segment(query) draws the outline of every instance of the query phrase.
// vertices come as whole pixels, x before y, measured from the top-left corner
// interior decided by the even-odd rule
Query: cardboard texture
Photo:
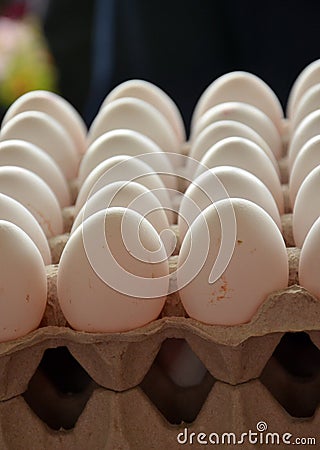
[[[288,199],[286,158],[280,162],[286,213],[282,216],[283,234],[287,247],[289,266],[289,285],[287,289],[270,294],[249,323],[233,327],[204,325],[188,317],[180,301],[178,292],[169,295],[160,317],[155,321],[141,328],[127,332],[98,334],[73,331],[68,325],[60,309],[57,297],[56,282],[58,263],[74,218],[73,207],[66,208],[63,213],[65,234],[50,240],[53,265],[47,266],[48,302],[44,317],[39,328],[23,338],[0,344],[0,450],[53,450],[57,449],[80,450],[128,450],[192,448],[203,448],[204,444],[197,441],[207,439],[210,433],[234,433],[240,440],[242,432],[257,432],[257,423],[263,421],[268,429],[258,433],[259,443],[244,442],[242,448],[270,449],[270,442],[265,442],[266,433],[291,433],[293,438],[315,438],[319,441],[320,414],[317,407],[320,400],[320,302],[299,285],[298,268],[300,250],[294,247],[292,232],[292,214]],[[188,388],[177,387],[157,363],[157,356],[163,342],[168,339],[184,339],[207,369],[201,384]],[[72,366],[71,383],[68,387],[63,363],[59,359],[62,354]],[[175,272],[179,247],[170,259],[171,284],[176,285]],[[217,448],[236,448],[234,442],[209,444]],[[76,183],[72,183],[72,192],[75,199]],[[310,443],[303,448],[318,448]],[[291,343],[292,336],[299,340]]]

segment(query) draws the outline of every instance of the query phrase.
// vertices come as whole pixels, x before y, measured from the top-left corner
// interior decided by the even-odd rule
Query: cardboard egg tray
[[[320,396],[320,302],[298,284],[299,249],[294,247],[286,183],[286,160],[280,161],[286,210],[282,217],[283,233],[287,246],[289,266],[289,285],[287,289],[271,293],[249,323],[233,327],[204,325],[188,317],[181,303],[178,292],[169,295],[160,317],[155,321],[141,328],[127,332],[98,334],[74,331],[68,325],[59,307],[56,289],[56,281],[59,257],[68,238],[73,218],[73,207],[64,209],[65,234],[49,240],[54,263],[47,267],[48,293],[48,305],[40,327],[23,338],[0,344],[0,450],[52,450],[56,449],[79,450],[127,450],[194,448],[213,445],[217,448],[237,448],[233,441],[226,443],[204,444],[210,433],[234,433],[240,441],[241,432],[257,432],[257,424],[263,422],[269,428],[258,433],[259,444],[246,441],[241,448],[273,448],[265,439],[267,433],[291,433],[292,438],[315,439],[319,446],[320,413],[317,408]],[[196,386],[185,388],[176,385],[157,362],[157,355],[166,339],[184,340],[207,369],[202,382]],[[176,254],[170,258],[171,284],[176,285],[175,272],[177,260]],[[312,440],[309,445],[304,444],[304,448],[317,448]]]

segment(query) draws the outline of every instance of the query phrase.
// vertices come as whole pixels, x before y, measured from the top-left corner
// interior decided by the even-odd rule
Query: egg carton
[[[292,375],[274,357],[275,351],[288,332],[304,332],[316,348],[320,350],[320,302],[296,284],[270,295],[249,323],[233,327],[205,325],[185,316],[176,294],[169,297],[161,318],[142,328],[125,333],[95,334],[74,331],[68,327],[57,304],[55,285],[57,266],[50,266],[48,270],[49,294],[50,299],[42,327],[25,337],[0,346],[2,373],[1,385],[0,419],[1,423],[0,448],[11,450],[30,448],[35,449],[126,449],[179,448],[178,435],[187,448],[203,448],[195,440],[200,433],[215,433],[221,437],[225,433],[234,433],[240,440],[242,434],[251,430],[254,434],[258,423],[265,422],[270,432],[280,434],[289,433],[294,437],[316,439],[319,422],[318,412],[314,413],[317,403],[320,384],[320,372],[314,371],[310,376]],[[165,339],[184,339],[208,370],[201,384],[185,390],[178,387],[153,363]],[[60,391],[38,368],[45,350],[65,346],[90,376],[81,391],[72,394]],[[291,283],[297,281],[298,249],[292,248],[288,250]],[[171,415],[176,408],[187,423],[173,424]],[[171,260],[172,280],[174,284],[175,256]],[[295,418],[302,412],[307,418]],[[245,448],[257,448],[247,442]],[[258,448],[270,448],[268,442]],[[54,429],[62,422],[63,429]]]
[[[215,378],[232,384],[247,381],[257,376],[261,368],[253,357],[252,362],[246,355],[251,347],[268,345],[263,353],[262,366],[268,359],[277,343],[274,336],[270,337],[272,346],[266,343],[268,339],[259,337],[270,334],[289,330],[286,304],[289,300],[289,308],[293,308],[293,299],[298,298],[297,309],[305,297],[309,303],[311,298],[304,290],[295,286],[274,294],[264,303],[250,323],[234,327],[228,327],[204,325],[188,317],[182,305],[177,291],[175,273],[177,265],[177,256],[170,257],[171,284],[172,289],[161,314],[161,318],[139,329],[124,333],[109,333],[103,334],[83,333],[72,330],[68,325],[59,306],[56,285],[58,265],[47,266],[48,294],[47,308],[40,328],[26,336],[7,343],[0,344],[0,375],[2,379],[0,385],[0,400],[4,400],[24,392],[46,349],[66,345],[75,358],[98,384],[106,388],[118,391],[129,389],[139,384],[152,364],[164,340],[170,338],[185,339]],[[297,269],[299,254],[299,250],[295,248],[288,248],[290,275],[289,286],[298,283]],[[291,323],[289,329],[298,327],[296,331],[304,329],[314,329],[313,320],[318,314],[308,306],[307,310],[310,314],[302,324]],[[68,237],[68,234],[56,237],[52,250],[57,259]],[[289,220],[283,224],[285,239],[290,241],[291,229]],[[18,379],[9,375],[23,364],[23,376]],[[300,313],[290,317],[304,318]],[[245,360],[246,371],[241,370]],[[290,215],[284,215],[284,219],[290,219]],[[270,324],[264,324],[267,317]],[[283,323],[278,321],[281,316]]]
[[[290,415],[279,401],[286,395],[285,388],[290,377],[280,364],[276,371],[280,378],[273,382],[274,354],[287,333],[305,333],[320,351],[320,302],[298,284],[298,267],[300,250],[294,247],[291,222],[292,217],[288,196],[286,158],[279,162],[285,203],[285,214],[281,217],[284,237],[287,247],[289,266],[289,288],[270,294],[249,323],[232,327],[205,325],[187,316],[177,291],[169,295],[160,317],[144,327],[123,333],[88,333],[71,330],[58,304],[56,285],[58,265],[61,253],[68,239],[74,216],[73,206],[63,210],[65,234],[49,239],[54,264],[47,266],[48,300],[45,315],[39,328],[26,336],[0,345],[0,415],[1,419],[0,448],[14,450],[22,448],[43,449],[68,448],[117,449],[178,448],[177,435],[188,429],[187,434],[203,432],[232,432],[240,434],[250,429],[254,430],[259,419],[264,420],[271,431],[288,432],[295,436],[316,436],[318,413],[311,419],[299,419]],[[205,381],[187,392],[179,390],[165,374],[159,373],[156,363],[158,353],[166,339],[183,339],[207,369]],[[57,390],[39,368],[47,351],[65,348],[87,375],[88,382],[83,389],[73,395]],[[195,419],[192,408],[187,426],[175,426],[166,419],[172,409],[172,403],[161,398],[161,385],[169,391],[169,398],[180,401],[184,418],[192,404],[206,399]],[[175,273],[178,256],[172,256],[169,262],[171,275],[170,284],[176,285]],[[314,393],[319,386],[312,377],[303,381]],[[54,430],[58,418],[62,416],[62,429]],[[57,411],[54,406],[61,403],[63,407]],[[204,447],[193,442],[192,448]],[[300,385],[293,376],[293,386]],[[257,448],[252,444],[247,444],[245,448]],[[268,383],[271,393],[263,383]],[[177,226],[171,227],[177,234]],[[316,394],[308,394],[316,399]],[[175,255],[180,252],[177,246]]]
[[[153,404],[140,386],[120,393],[98,387],[93,390],[74,428],[67,430],[55,431],[46,426],[30,408],[21,395],[0,403],[0,449],[5,450],[23,450],[27,449],[40,450],[70,449],[85,450],[89,448],[93,450],[132,450],[192,448],[201,449],[206,441],[208,445],[216,443],[215,448],[235,448],[239,445],[246,449],[269,449],[276,445],[280,448],[286,448],[283,442],[288,443],[288,438],[292,443],[304,442],[304,448],[317,448],[320,419],[318,408],[312,418],[304,419],[293,419],[283,408],[261,380],[255,380],[235,386],[218,381],[213,384],[196,419],[191,423],[170,424]],[[71,400],[64,397],[44,381],[38,385],[42,388],[39,394],[47,400],[48,406],[45,412],[48,421],[54,421],[54,416],[75,416],[80,404],[87,400],[87,393],[83,392]],[[319,376],[307,391],[304,385],[280,369],[277,373],[279,389],[289,385],[301,402],[306,392],[310,397],[315,396],[319,387]],[[179,395],[169,381],[157,374],[156,381],[160,386],[164,385],[171,398]],[[189,400],[198,400],[198,392],[195,388],[188,396]],[[314,402],[303,399],[304,408],[314,408]],[[287,391],[283,389],[281,395],[286,396]],[[165,406],[169,408],[171,401]]]

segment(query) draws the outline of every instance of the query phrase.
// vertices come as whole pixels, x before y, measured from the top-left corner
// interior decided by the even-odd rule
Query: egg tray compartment
[[[141,328],[123,333],[89,333],[72,330],[68,325],[59,307],[56,290],[57,266],[47,266],[48,286],[48,305],[40,328],[24,337],[0,345],[0,400],[7,400],[26,391],[29,381],[39,365],[45,351],[50,348],[66,347],[73,356],[96,383],[101,386],[116,391],[123,391],[139,385],[152,365],[164,340],[172,338],[184,339],[203,363],[214,378],[232,384],[242,383],[258,377],[284,333],[290,331],[318,330],[320,322],[320,302],[309,294],[302,288],[296,285],[299,250],[291,247],[288,252],[291,279],[289,288],[270,295],[262,305],[249,323],[231,327],[206,325],[186,316],[177,291],[168,297],[160,318]],[[176,283],[175,272],[177,257],[171,257],[171,283]]]
[[[21,395],[0,403],[0,450],[56,450],[60,449],[71,450],[145,450],[164,448],[173,449],[180,448],[176,437],[186,429],[189,440],[191,433],[205,432],[208,436],[212,432],[220,434],[234,432],[239,439],[241,434],[250,431],[256,432],[257,423],[262,420],[267,424],[269,432],[277,433],[281,436],[285,433],[291,433],[293,437],[313,437],[319,440],[320,413],[318,407],[312,417],[297,419],[288,413],[260,379],[234,386],[216,380],[213,385],[195,420],[191,423],[170,424],[139,386],[121,393],[97,387],[92,393],[73,429],[56,431],[47,426],[29,407]],[[54,410],[61,400],[59,393],[55,392],[48,386],[41,386],[41,395],[50,399],[49,408]],[[284,379],[288,379],[292,395],[292,389],[302,397],[306,389],[303,383],[288,374],[282,373]],[[319,376],[317,382],[309,386],[308,393],[311,397],[319,391]],[[194,441],[193,445],[185,445],[186,448],[204,448]],[[251,449],[258,448],[247,442],[242,448]],[[270,449],[270,444],[257,446],[262,449]],[[214,448],[233,448],[233,446],[217,445]],[[303,448],[318,448],[314,445]],[[281,388],[283,381],[279,381],[279,388]],[[161,379],[159,384],[167,382]],[[285,396],[287,391],[282,391]],[[196,391],[192,394],[196,397]]]
[[[249,416],[258,419],[256,396],[267,396],[262,417],[267,420],[266,412],[270,406],[270,424],[285,423],[286,430],[292,430],[292,419],[281,407],[259,380],[282,337],[289,331],[300,332],[306,330],[316,346],[320,348],[319,326],[320,320],[320,302],[298,285],[297,269],[300,250],[293,248],[288,248],[290,275],[290,288],[271,294],[248,324],[231,327],[205,325],[187,317],[177,293],[170,295],[159,319],[146,326],[126,333],[98,334],[78,332],[69,328],[58,305],[56,294],[56,282],[57,266],[47,266],[47,272],[49,289],[47,310],[40,328],[27,336],[8,343],[0,343],[0,404],[3,446],[0,439],[0,448],[9,449],[27,448],[25,437],[33,438],[31,448],[35,448],[34,433],[37,432],[40,440],[39,448],[105,448],[159,448],[159,444],[175,448],[177,430],[168,425],[139,387],[150,370],[163,342],[169,338],[185,339],[191,348],[204,364],[216,382],[202,410],[190,429],[204,428],[207,422],[214,431],[234,428],[235,410],[246,414],[238,420],[243,425]],[[30,409],[23,398],[46,350],[65,346],[92,378],[94,389],[73,430],[57,432],[49,429]],[[285,185],[286,214],[282,218],[284,237],[288,247],[293,246],[291,216],[287,198],[287,189]],[[55,237],[52,246],[57,261],[68,238],[67,234]],[[246,386],[253,387],[252,401],[249,407],[239,406],[240,394]],[[302,430],[309,432],[318,419],[301,421]],[[171,283],[175,283],[174,273],[177,257],[170,259]],[[134,423],[129,422],[127,414],[130,408],[134,408]],[[16,423],[28,424],[29,431],[16,428]],[[67,223],[73,215],[72,206],[66,213]],[[149,418],[157,422],[148,429]],[[230,409],[226,409],[226,398],[230,398]],[[221,389],[221,408],[217,401]],[[212,400],[212,406],[210,398],[217,392],[218,397]],[[23,446],[20,442],[23,435]]]
[[[260,308],[250,323],[234,327],[212,326],[204,325],[188,317],[180,301],[178,291],[169,296],[159,319],[144,327],[125,333],[94,334],[77,332],[69,328],[58,303],[56,287],[57,265],[47,266],[48,292],[47,308],[40,328],[27,336],[9,343],[0,344],[0,400],[7,400],[26,391],[30,379],[37,368],[46,349],[62,346],[66,346],[74,357],[100,386],[117,391],[123,391],[137,386],[148,371],[157,355],[163,341],[168,338],[185,339],[196,354],[215,378],[231,384],[237,384],[258,377],[263,367],[281,338],[281,334],[287,331],[316,330],[319,326],[320,303],[301,288],[293,285],[298,282],[297,273],[299,250],[295,248],[288,248],[289,267],[290,271],[289,288],[270,296]],[[291,218],[286,184],[283,189],[287,214],[282,216],[284,238],[288,246],[292,245],[292,235]],[[51,240],[51,248],[57,262],[69,235],[66,233]],[[69,230],[73,220],[73,206],[64,210],[65,230]],[[170,258],[171,283],[176,283],[175,274],[177,255]],[[281,166],[282,178],[286,180],[286,163],[284,158]],[[307,314],[301,314],[301,305],[304,305]],[[19,373],[19,378],[13,375]]]

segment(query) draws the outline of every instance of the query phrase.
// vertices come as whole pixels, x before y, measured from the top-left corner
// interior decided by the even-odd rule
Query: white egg
[[[54,160],[46,153],[42,149],[31,143],[26,141],[15,139],[0,142],[0,166],[16,166],[23,167],[33,172],[42,178],[52,190],[58,199],[61,208],[71,205],[71,196],[67,182],[61,170]]]
[[[111,207],[128,207],[134,210],[149,220],[159,234],[163,231],[169,229],[169,223],[162,205],[154,194],[141,184],[133,182],[119,181],[107,185],[98,190],[86,203],[81,209],[74,221],[71,231],[72,234],[85,219],[99,211]]]
[[[123,129],[118,129],[107,132],[94,141],[89,147],[80,164],[78,179],[80,186],[92,170],[100,163],[110,157],[120,155],[138,156],[141,155],[141,159],[151,166],[155,172],[158,172],[165,185],[170,189],[175,190],[177,189],[176,179],[173,167],[170,161],[170,154],[161,150],[153,141],[144,135],[133,130]]]
[[[293,116],[296,109],[301,99],[304,94],[308,89],[316,84],[320,83],[320,59],[313,62],[303,69],[302,71],[296,79],[290,91],[287,104],[287,117],[290,118]]]
[[[212,123],[223,120],[231,120],[240,122],[250,127],[260,135],[270,148],[277,160],[281,158],[283,154],[283,144],[279,132],[269,117],[256,107],[245,103],[237,102],[227,102],[215,106],[209,109],[198,121],[192,133],[191,138],[192,142],[199,133]]]
[[[86,138],[87,128],[82,118],[76,109],[66,100],[59,95],[49,91],[41,90],[34,90],[24,94],[14,101],[8,109],[2,121],[2,127],[10,120],[19,113],[27,111],[39,111],[47,114],[56,120],[66,131],[70,136],[74,143],[79,154],[83,154],[86,150]]]
[[[282,130],[283,110],[278,98],[272,89],[260,78],[250,73],[242,71],[236,71],[225,74],[213,81],[203,93],[199,99],[196,105],[191,122],[193,126],[205,112],[214,106],[222,103],[234,101],[247,103],[254,106],[264,112],[272,121],[277,128],[280,134],[282,134]]]
[[[21,139],[33,143],[39,147],[53,158],[61,169],[67,180],[75,178],[77,174],[79,161],[79,155],[73,142],[62,126],[57,121],[47,114],[39,111],[26,111],[15,116],[2,127],[0,134],[0,141],[12,139]]]
[[[1,268],[0,273],[0,342],[19,338],[29,333],[38,327],[45,311],[47,298],[47,283],[44,262],[38,249],[32,240],[22,229],[11,223],[4,220],[0,220],[0,240],[1,244],[0,263]]]
[[[312,170],[303,181],[298,191],[295,201],[293,210],[292,227],[295,245],[301,249],[305,238],[313,224],[320,215],[320,198],[319,194],[320,178],[320,165]]]
[[[263,182],[270,191],[274,198],[278,207],[280,214],[284,213],[284,202],[281,184],[278,176],[270,160],[259,146],[253,142],[247,139],[238,137],[231,137],[220,141],[209,149],[201,161],[201,165],[197,171],[196,176],[200,175],[206,168],[211,168],[219,166],[232,166],[241,168],[253,174]]]
[[[42,228],[47,238],[63,233],[63,222],[62,215],[58,201],[54,194],[49,187],[39,176],[28,170],[23,168],[12,166],[2,166],[0,169],[0,192],[13,198],[25,206],[34,216]]]
[[[293,115],[291,121],[291,133],[293,133],[296,128],[307,115],[316,110],[320,108],[320,82],[307,90],[301,98]]]
[[[98,212],[87,219],[70,237],[63,251],[58,269],[57,288],[59,302],[63,313],[70,325],[77,330],[93,332],[120,332],[130,330],[145,325],[158,317],[164,305],[168,289],[169,266],[165,251],[158,234],[149,221],[133,210],[122,208],[108,208],[107,210]],[[154,295],[159,292],[159,296]]]
[[[78,214],[80,210],[90,196],[106,185],[118,181],[134,181],[144,185],[148,189],[152,191],[166,210],[169,222],[172,223],[173,219],[172,206],[170,197],[167,190],[158,174],[148,165],[139,159],[124,155],[120,155],[109,158],[101,163],[89,174],[79,191],[75,206],[75,214]]]
[[[224,198],[233,197],[243,198],[251,201],[262,207],[273,219],[281,232],[281,221],[279,212],[273,196],[264,184],[255,176],[247,171],[237,167],[225,166],[220,166],[206,171],[194,180],[187,189],[183,197],[180,205],[178,221],[180,243],[183,240],[188,228],[199,214],[204,209],[214,202]]]
[[[208,125],[195,139],[191,144],[189,156],[195,160],[200,161],[206,152],[211,147],[219,141],[228,137],[241,137],[249,139],[259,145],[265,152],[273,164],[279,176],[280,175],[278,163],[273,153],[267,143],[262,138],[262,137],[251,128],[243,123],[231,120],[221,120]],[[190,160],[188,161],[189,173],[192,173],[198,165]]]
[[[180,143],[176,135],[167,120],[158,110],[148,103],[142,100],[135,98],[120,98],[106,105],[98,114],[92,123],[89,130],[88,137],[89,146],[93,141],[106,132],[115,129],[129,129],[137,131],[145,135],[151,139],[164,151],[178,153],[180,152]]]
[[[291,172],[294,163],[297,156],[304,145],[308,140],[315,136],[320,135],[320,110],[316,110],[305,117],[294,132],[289,143],[288,148],[288,162],[289,172]]]
[[[13,223],[23,230],[32,240],[36,245],[43,259],[45,265],[51,264],[51,255],[49,245],[44,232],[35,218],[26,207],[14,199],[4,194],[0,193],[0,219]]]
[[[302,183],[306,177],[316,166],[320,165],[320,135],[317,135],[307,141],[303,146],[297,156],[293,165],[292,170],[290,176],[289,184],[289,188],[290,202],[293,208],[296,197],[298,191]]]
[[[181,114],[175,103],[173,101],[164,91],[152,83],[138,79],[133,79],[124,82],[115,87],[107,96],[101,106],[101,109],[111,102],[117,99],[127,97],[131,97],[140,99],[152,105],[160,112],[161,112],[173,129],[178,138],[181,143],[186,140],[185,130]]]
[[[208,324],[233,325],[249,322],[257,311],[260,306],[272,292],[286,288],[288,284],[288,262],[286,248],[281,234],[277,226],[270,216],[259,206],[245,199],[225,199],[211,205],[202,212],[191,225],[183,241],[179,255],[177,278],[180,298],[189,316],[195,319]],[[234,214],[235,228],[230,227],[230,216]]]
[[[320,300],[320,279],[319,275],[320,257],[320,216],[313,224],[306,237],[302,246],[299,261],[299,267],[298,271],[299,277],[299,285],[307,289],[309,293],[310,293]]]

